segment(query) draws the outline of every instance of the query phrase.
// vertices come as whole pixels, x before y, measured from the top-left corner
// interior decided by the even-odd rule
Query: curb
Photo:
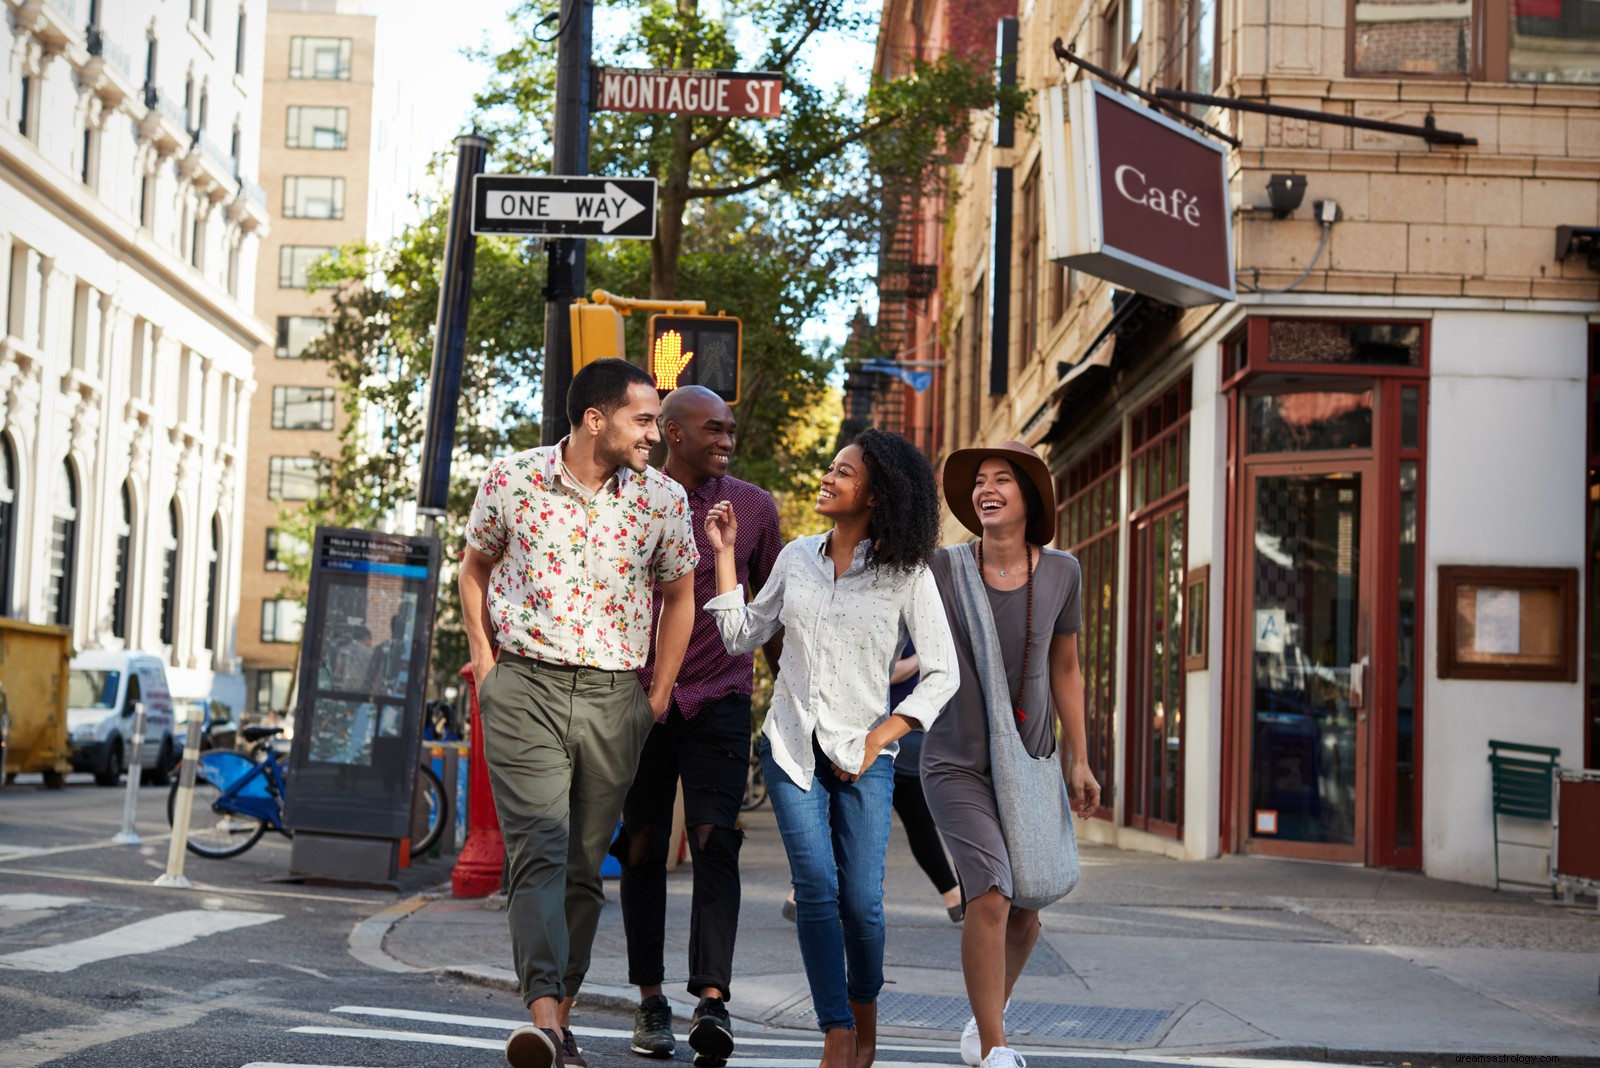
[[[400,902],[357,923],[352,929],[348,938],[348,953],[365,965],[385,972],[410,974],[430,970],[412,966],[389,955],[383,948],[383,941],[389,931],[399,922],[437,898],[437,893],[427,892]]]

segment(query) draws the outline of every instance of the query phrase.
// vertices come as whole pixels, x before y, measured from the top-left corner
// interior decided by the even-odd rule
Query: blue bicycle
[[[294,834],[281,820],[286,787],[285,770],[268,740],[284,731],[281,727],[250,726],[239,733],[241,738],[251,745],[249,757],[225,749],[201,753],[196,771],[190,829],[186,846],[189,851],[205,858],[226,859],[242,854],[258,842],[269,828],[288,838]],[[419,765],[416,796],[427,818],[414,822],[410,854],[420,857],[438,840],[448,819],[448,802],[442,783],[429,766]],[[166,804],[169,826],[173,824],[178,792],[176,781]]]

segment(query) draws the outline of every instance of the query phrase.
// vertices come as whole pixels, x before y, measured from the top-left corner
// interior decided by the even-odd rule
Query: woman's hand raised
[[[713,552],[720,554],[734,549],[737,537],[738,526],[731,501],[722,501],[711,507],[706,516],[705,527]]]

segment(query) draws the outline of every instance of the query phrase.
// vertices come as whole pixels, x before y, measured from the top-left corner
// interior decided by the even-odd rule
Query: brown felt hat
[[[1053,541],[1056,535],[1056,511],[1053,481],[1046,463],[1035,451],[1019,441],[1008,441],[994,447],[960,449],[950,454],[943,465],[942,482],[946,502],[952,513],[970,532],[982,536],[982,526],[971,498],[978,469],[987,459],[998,458],[1010,461],[1018,467],[1038,491],[1042,504],[1041,513],[1030,523],[1025,535],[1028,541],[1043,546]]]

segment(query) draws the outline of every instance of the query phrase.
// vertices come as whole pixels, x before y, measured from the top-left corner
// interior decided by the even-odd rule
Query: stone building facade
[[[1478,143],[1454,148],[1415,136],[1198,106],[1193,113],[1241,143],[1226,154],[1237,300],[1180,310],[1051,262],[1043,198],[1073,175],[1053,173],[1038,124],[1020,124],[1010,147],[996,147],[992,116],[980,116],[958,169],[939,272],[940,456],[957,447],[1022,438],[1045,453],[1058,479],[1062,547],[1077,553],[1085,573],[1084,661],[1092,762],[1107,792],[1089,838],[1191,858],[1238,851],[1409,868],[1468,882],[1494,881],[1488,746],[1492,738],[1555,748],[1564,767],[1600,766],[1595,547],[1600,528],[1594,439],[1600,284],[1591,236],[1600,216],[1600,26],[1578,0],[1482,4],[1177,0],[1024,0],[1018,12],[1018,84],[1039,94],[1090,76],[1053,54],[1052,41],[1146,89],[1168,88],[1460,132]],[[1272,174],[1303,176],[1304,202],[1278,218],[1267,189]],[[1578,608],[1570,621],[1546,607],[1570,595]],[[1522,853],[1523,874],[1535,874],[1543,855]],[[997,258],[1009,269],[1009,285],[995,287]],[[1502,670],[1543,658],[1547,671]],[[997,330],[1010,340],[991,360]]]
[[[257,252],[269,220],[256,183],[265,0],[4,0],[9,41],[0,66],[0,259],[6,284],[0,374],[0,614],[69,627],[75,647],[150,649],[166,659],[174,694],[242,704],[243,688],[235,646],[246,436],[254,385],[252,354],[269,337],[254,311]]]

